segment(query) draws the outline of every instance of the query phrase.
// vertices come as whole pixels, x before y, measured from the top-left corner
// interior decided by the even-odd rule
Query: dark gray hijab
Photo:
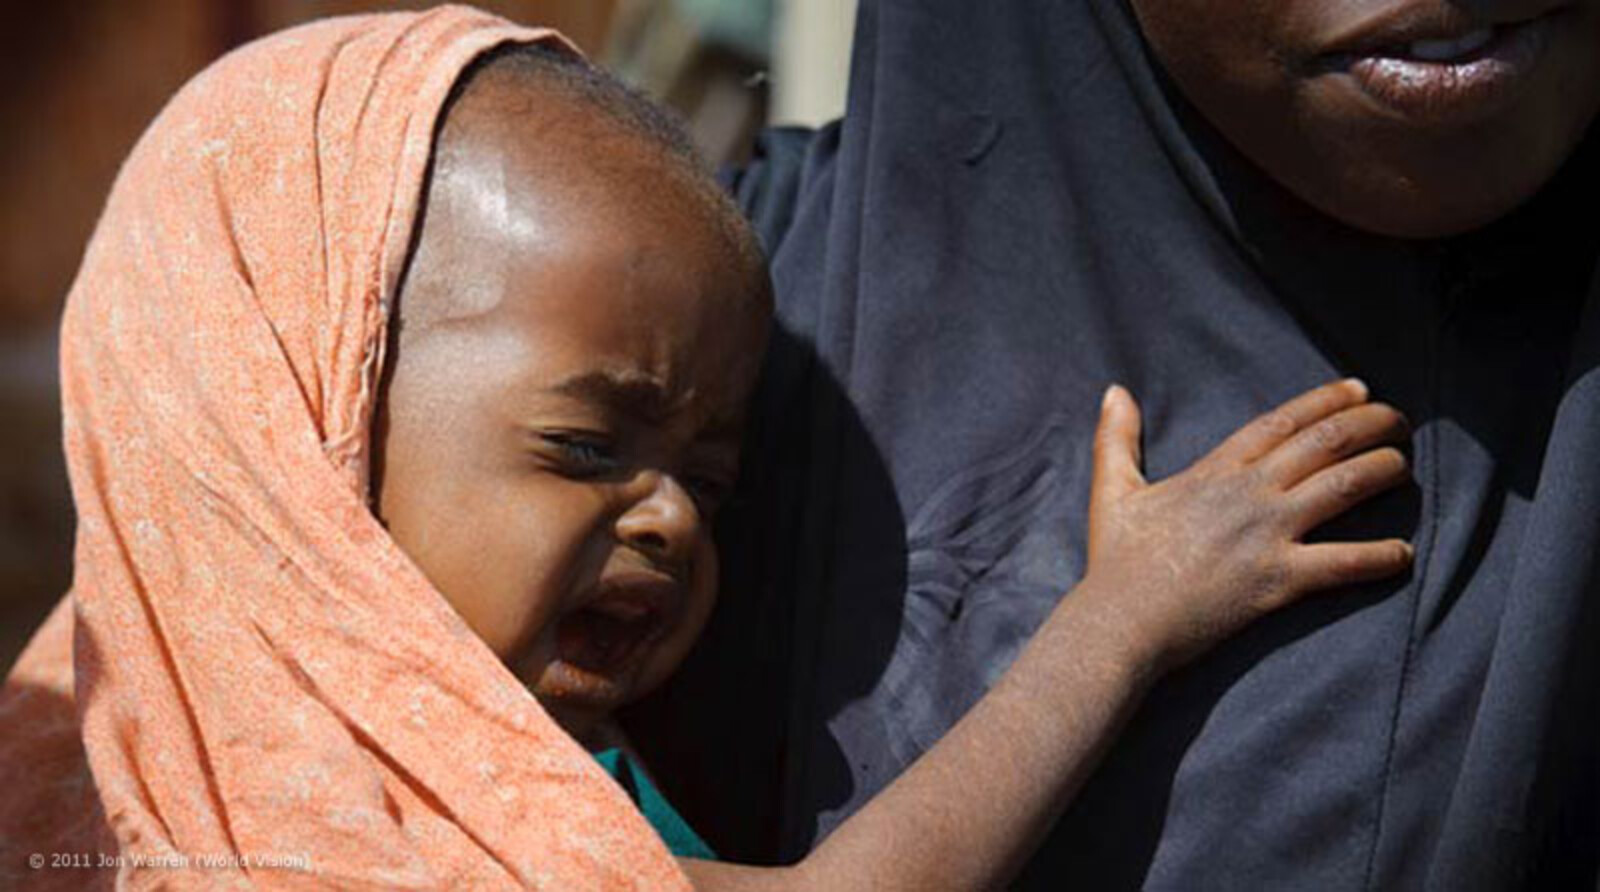
[[[1090,438],[1100,391],[1112,380],[1129,386],[1145,406],[1147,471],[1156,478],[1181,469],[1254,414],[1336,375],[1359,375],[1412,419],[1416,486],[1355,510],[1318,534],[1331,539],[1403,535],[1417,545],[1416,571],[1402,580],[1313,597],[1260,623],[1158,686],[1020,881],[1025,888],[1493,889],[1594,879],[1597,840],[1596,606],[1600,592],[1600,298],[1594,285],[1600,152],[1595,132],[1542,194],[1498,223],[1461,238],[1429,243],[1386,240],[1346,229],[1300,204],[1238,156],[1163,80],[1119,0],[866,0],[861,6],[846,119],[817,133],[773,132],[733,185],[772,249],[780,319],[747,457],[743,499],[724,520],[724,599],[709,634],[673,687],[638,714],[666,785],[724,855],[761,859],[797,856],[931,745],[991,683],[1082,570]]]

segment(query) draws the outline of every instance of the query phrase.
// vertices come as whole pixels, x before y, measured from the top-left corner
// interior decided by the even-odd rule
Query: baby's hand
[[[1187,470],[1151,484],[1141,474],[1139,409],[1130,394],[1118,386],[1107,392],[1097,433],[1089,518],[1088,569],[1079,591],[1103,601],[1109,618],[1139,652],[1164,670],[1192,658],[1262,615],[1315,590],[1387,577],[1408,569],[1414,552],[1404,540],[1303,544],[1304,534],[1357,504],[1409,479],[1406,458],[1393,444],[1404,442],[1410,430],[1403,416],[1388,405],[1367,402],[1367,388],[1357,380],[1343,380],[1315,389],[1250,422]]]

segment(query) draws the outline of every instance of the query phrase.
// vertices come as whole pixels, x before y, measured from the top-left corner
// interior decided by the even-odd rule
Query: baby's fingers
[[[1298,537],[1370,498],[1409,481],[1409,467],[1404,454],[1396,448],[1386,447],[1367,452],[1317,472],[1293,488],[1288,494],[1293,535]]]
[[[1344,542],[1308,544],[1296,546],[1290,559],[1291,588],[1296,592],[1306,592],[1383,579],[1406,571],[1411,565],[1414,555],[1413,547],[1403,540],[1392,539],[1368,542]]]
[[[1208,459],[1226,463],[1243,464],[1255,461],[1307,426],[1337,412],[1363,403],[1369,397],[1366,385],[1358,379],[1348,378],[1323,385],[1300,395],[1256,418],[1237,431],[1211,452]]]
[[[1294,486],[1313,474],[1359,452],[1387,443],[1402,443],[1409,434],[1409,428],[1403,415],[1390,406],[1380,403],[1369,403],[1353,407],[1324,418],[1299,432],[1259,460],[1256,466],[1268,479],[1287,489]]]
[[[1142,425],[1140,411],[1133,397],[1122,387],[1113,384],[1106,392],[1102,403],[1101,414],[1094,440],[1094,470],[1091,488],[1091,509],[1108,500],[1114,500],[1146,485],[1141,470],[1142,459],[1140,442]]]

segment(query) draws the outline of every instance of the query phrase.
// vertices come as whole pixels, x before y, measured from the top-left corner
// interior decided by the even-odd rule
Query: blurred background
[[[323,16],[431,6],[428,2],[382,3],[353,0],[75,0],[59,3],[12,1],[0,10],[0,204],[0,667],[7,671],[32,631],[70,584],[74,519],[61,451],[56,362],[56,325],[63,299],[121,160],[169,96],[212,59],[260,35]],[[479,6],[522,23],[552,25],[569,35],[587,54],[682,112],[700,146],[714,161],[735,163],[745,156],[756,130],[769,123],[819,124],[843,113],[855,0],[482,0]]]

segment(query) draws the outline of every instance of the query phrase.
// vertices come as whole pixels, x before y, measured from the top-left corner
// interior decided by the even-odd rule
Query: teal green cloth
[[[629,795],[645,818],[656,831],[672,854],[679,856],[715,860],[716,854],[694,831],[676,811],[643,771],[620,749],[613,748],[594,754],[595,758]]]

